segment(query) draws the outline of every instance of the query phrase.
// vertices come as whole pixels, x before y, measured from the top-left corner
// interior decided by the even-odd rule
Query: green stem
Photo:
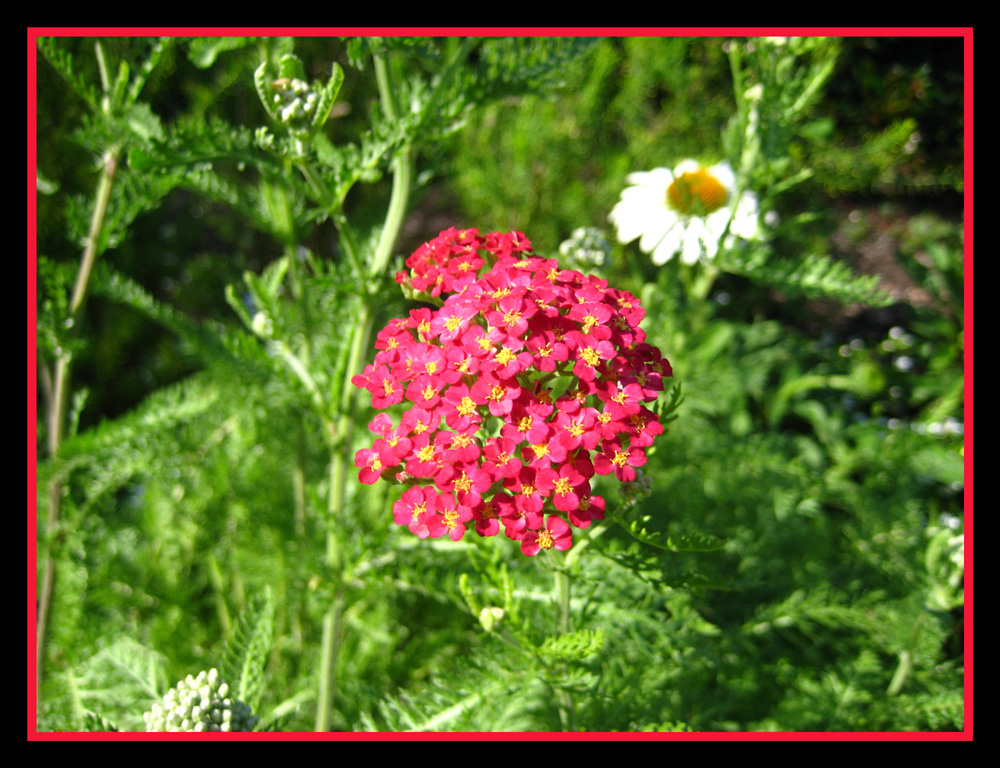
[[[571,627],[571,580],[567,562],[555,571],[555,585],[556,601],[559,608],[559,620],[558,631],[562,634],[567,634]],[[566,690],[556,689],[556,697],[559,707],[561,724],[564,730],[571,732],[576,732],[576,724],[575,707],[572,693]],[[564,672],[568,672],[568,662],[563,663]]]
[[[69,308],[68,326],[72,334],[79,325],[93,268],[100,250],[100,237],[105,219],[121,147],[116,145],[105,152],[90,227]],[[47,447],[50,458],[56,457],[62,441],[70,386],[71,352],[62,351],[56,361],[52,397],[48,404],[47,427]],[[39,597],[36,630],[36,691],[41,688],[48,635],[48,627],[57,574],[53,553],[58,543],[54,538],[45,559]],[[54,536],[59,522],[63,488],[61,480],[55,479],[49,485],[49,506],[46,529],[49,536]]]
[[[385,271],[399,235],[405,215],[411,189],[412,161],[413,149],[408,145],[401,149],[392,161],[393,185],[384,225],[370,262],[368,272],[369,283],[367,295],[362,296],[339,405],[339,417],[335,426],[330,468],[330,491],[328,501],[326,549],[326,567],[333,582],[333,599],[324,620],[321,647],[321,663],[316,723],[316,732],[326,732],[330,728],[336,685],[336,673],[347,570],[344,563],[341,542],[343,509],[345,500],[347,468],[350,464],[351,439],[355,423],[355,389],[348,383],[352,372],[359,370],[370,340],[375,312],[374,292]],[[386,116],[394,120],[396,109],[388,62],[377,54],[374,58],[377,79]]]

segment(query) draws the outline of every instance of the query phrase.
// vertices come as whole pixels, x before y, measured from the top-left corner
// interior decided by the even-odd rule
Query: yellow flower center
[[[534,453],[537,459],[545,458],[550,452],[547,443],[543,443],[539,444],[535,444],[530,446]]]
[[[517,359],[517,356],[507,348],[501,348],[500,352],[497,354],[495,359],[498,364],[506,366]]]
[[[696,171],[683,173],[673,181],[666,191],[667,202],[672,209],[684,215],[705,216],[723,207],[728,202],[728,193],[723,184],[703,168]]]
[[[504,316],[504,321],[507,326],[512,326],[518,323],[520,319],[522,313],[515,311],[507,311]]]

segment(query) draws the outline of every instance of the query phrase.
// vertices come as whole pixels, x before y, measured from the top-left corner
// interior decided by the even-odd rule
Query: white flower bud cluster
[[[189,675],[168,692],[144,717],[147,732],[246,732],[252,730],[259,720],[249,706],[240,700],[230,697],[229,685],[222,680],[217,670],[213,668],[207,672],[203,671],[196,677]]]
[[[294,130],[307,131],[315,113],[319,99],[319,94],[306,82],[300,79],[290,79],[286,78],[274,82],[275,93],[272,98],[275,113],[279,116],[281,121]]]
[[[571,268],[577,268],[603,265],[611,250],[610,244],[599,229],[588,227],[580,227],[574,230],[570,238],[562,242],[559,247],[559,254],[565,261],[565,265]]]

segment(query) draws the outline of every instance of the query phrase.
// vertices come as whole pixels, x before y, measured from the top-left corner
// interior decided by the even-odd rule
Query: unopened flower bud
[[[487,632],[493,632],[498,629],[504,618],[505,612],[502,608],[494,606],[486,606],[480,612],[478,618],[480,623]]]

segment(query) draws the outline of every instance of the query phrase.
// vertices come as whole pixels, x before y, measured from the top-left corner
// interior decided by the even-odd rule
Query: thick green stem
[[[69,307],[68,325],[71,333],[75,333],[80,321],[94,264],[99,253],[100,240],[121,148],[115,145],[105,153],[90,228]],[[56,359],[52,397],[48,404],[47,425],[47,446],[50,458],[57,456],[62,441],[70,386],[71,353],[63,350]],[[52,553],[58,541],[55,537],[51,542],[43,569],[41,588],[39,592],[36,631],[36,679],[37,691],[41,687],[48,634],[48,627],[56,580],[55,558]],[[46,531],[49,536],[55,536],[59,522],[63,488],[61,479],[55,479],[49,485],[49,506]]]
[[[559,609],[559,632],[566,635],[570,630],[571,588],[571,580],[567,563],[555,571],[555,585],[556,599]],[[576,731],[576,721],[574,700],[571,692],[561,689],[556,691],[562,727],[566,730],[572,732]],[[563,663],[564,670],[568,671],[568,663]]]
[[[350,376],[361,368],[361,363],[370,341],[375,310],[374,289],[383,276],[394,249],[405,215],[411,189],[412,148],[408,146],[401,149],[392,162],[393,186],[384,226],[368,267],[369,290],[362,298],[352,343],[334,435],[330,469],[330,490],[328,504],[326,550],[326,566],[333,583],[333,598],[323,623],[316,730],[321,733],[329,730],[336,691],[336,673],[345,578],[349,569],[345,567],[341,538],[343,529],[342,518],[345,499],[347,469],[350,464],[351,437],[355,426],[354,389],[349,383]],[[391,120],[395,115],[396,109],[388,64],[381,56],[375,56],[376,73],[384,108]]]

